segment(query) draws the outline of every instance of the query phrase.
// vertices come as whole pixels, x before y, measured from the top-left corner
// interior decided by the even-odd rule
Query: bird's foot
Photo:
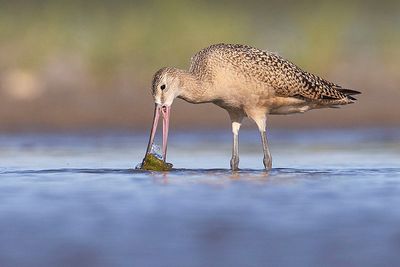
[[[240,169],[238,167],[239,165],[239,158],[237,157],[232,157],[230,163],[231,169],[232,171],[236,171]]]
[[[268,171],[272,169],[272,158],[270,157],[264,157],[263,161],[265,168],[266,171]]]

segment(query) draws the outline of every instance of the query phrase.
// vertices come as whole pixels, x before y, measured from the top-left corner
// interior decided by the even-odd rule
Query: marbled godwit
[[[184,70],[168,67],[162,68],[155,73],[152,84],[152,93],[155,103],[154,119],[146,154],[149,153],[154,137],[160,112],[163,116],[163,159],[166,160],[168,130],[170,107],[176,97],[180,98],[190,103],[213,103],[225,109],[229,114],[232,124],[233,140],[232,157],[230,163],[232,170],[237,170],[239,162],[238,145],[238,134],[243,118],[248,117],[255,121],[261,134],[261,138],[264,155],[263,162],[266,169],[272,169],[272,160],[268,145],[266,130],[266,120],[268,114],[279,114],[302,113],[312,109],[323,108],[332,108],[351,103],[357,100],[351,96],[361,92],[344,88],[308,72],[304,71],[295,65],[276,54],[244,45],[232,44],[216,44],[201,50],[192,57],[189,70]]]

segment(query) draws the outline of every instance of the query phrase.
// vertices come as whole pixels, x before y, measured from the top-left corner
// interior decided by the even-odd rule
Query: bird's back
[[[311,73],[304,71],[291,62],[274,53],[258,49],[247,45],[231,44],[216,44],[201,50],[192,57],[190,71],[205,79],[212,79],[214,74],[215,64],[223,68],[229,66],[239,74],[244,77],[247,82],[254,82],[263,84],[269,88],[273,88],[274,95],[278,97],[286,97],[302,99],[307,102],[314,102],[324,106],[331,106],[351,103],[356,99],[351,96],[360,92],[354,90],[346,89],[337,84],[328,81]]]

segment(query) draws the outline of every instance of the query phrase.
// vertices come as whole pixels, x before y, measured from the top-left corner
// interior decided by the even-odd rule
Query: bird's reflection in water
[[[165,185],[169,184],[169,175],[168,177],[169,172],[165,171],[161,172],[151,172],[151,175],[154,183],[158,184]]]
[[[247,170],[243,172],[239,171],[232,171],[232,172],[229,177],[233,180],[237,180],[253,182],[268,182],[269,180],[268,178],[270,174],[270,172],[266,171],[251,171]]]
[[[154,183],[166,185],[167,184],[180,184],[184,183],[195,184],[224,185],[228,185],[229,183],[241,181],[242,182],[249,182],[266,183],[270,181],[270,172],[263,170],[248,170],[250,169],[236,171],[232,171],[228,169],[175,169],[171,171],[161,172],[149,172],[148,174],[152,179]]]

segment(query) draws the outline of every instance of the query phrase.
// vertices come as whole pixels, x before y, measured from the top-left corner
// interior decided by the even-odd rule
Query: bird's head
[[[175,98],[179,95],[180,91],[179,71],[174,68],[165,67],[161,69],[156,72],[153,78],[152,85],[152,93],[154,100],[157,105],[170,107],[172,104]]]
[[[153,124],[151,131],[148,145],[146,154],[150,153],[152,144],[153,144],[156,131],[160,114],[161,112],[163,119],[163,160],[166,160],[167,143],[169,124],[170,110],[173,102],[176,97],[179,96],[180,90],[180,84],[178,75],[178,69],[165,67],[161,69],[156,72],[153,78],[152,85],[152,94],[154,99],[155,105]]]

